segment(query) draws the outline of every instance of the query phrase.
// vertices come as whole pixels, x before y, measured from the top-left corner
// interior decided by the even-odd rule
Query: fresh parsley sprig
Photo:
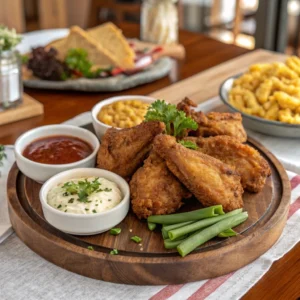
[[[181,138],[184,134],[184,130],[189,129],[195,130],[198,128],[198,124],[191,118],[186,116],[185,112],[177,110],[176,106],[172,104],[168,104],[163,100],[157,100],[151,104],[145,116],[145,121],[159,121],[165,123],[166,128],[166,132],[168,135],[172,135],[177,138]]]
[[[83,181],[78,181],[78,183],[74,183],[73,181],[69,182],[67,182],[61,187],[67,191],[63,194],[66,196],[71,195],[78,195],[78,201],[86,203],[88,202],[88,196],[95,192],[96,192],[104,191],[99,188],[101,184],[98,180],[100,178],[97,178],[92,181],[91,182],[86,179]],[[111,191],[111,189],[106,189],[103,190],[105,191]]]
[[[150,105],[147,112],[145,116],[145,121],[159,121],[164,123],[166,128],[166,134],[174,136],[178,139],[180,139],[184,136],[185,130],[192,129],[190,130],[195,130],[199,127],[196,121],[189,117],[187,117],[184,111],[177,110],[176,106],[171,104],[167,104],[164,100],[157,100]],[[192,149],[196,149],[197,147],[193,142],[189,141],[188,143],[182,141],[179,143],[188,148]]]

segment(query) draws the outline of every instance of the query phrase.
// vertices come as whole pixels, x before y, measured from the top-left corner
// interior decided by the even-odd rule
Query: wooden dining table
[[[181,30],[179,36],[179,40],[186,50],[186,58],[184,62],[175,62],[169,76],[150,83],[121,92],[107,93],[87,93],[83,92],[25,89],[25,92],[40,102],[44,105],[44,115],[0,126],[0,144],[13,144],[18,137],[24,132],[32,128],[43,125],[60,123],[69,119],[83,112],[90,111],[95,104],[102,100],[112,96],[123,95],[147,95],[159,89],[167,87],[180,80],[184,79],[248,52],[249,50],[215,40],[205,35]],[[296,299],[300,297],[300,242],[291,251],[278,261],[274,263],[268,272],[246,294],[242,299]],[[139,36],[139,26],[134,24],[122,24],[121,27],[127,37],[132,38]]]

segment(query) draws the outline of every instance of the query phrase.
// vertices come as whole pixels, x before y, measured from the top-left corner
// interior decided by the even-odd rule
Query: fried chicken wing
[[[266,160],[261,156],[257,150],[247,145],[241,143],[232,137],[226,136],[218,136],[214,137],[205,138],[199,137],[188,137],[184,140],[189,140],[195,143],[199,148],[196,150],[218,159],[234,168],[240,175],[243,188],[251,192],[257,192],[261,191],[266,182],[266,178],[271,174],[270,168]]]
[[[199,112],[199,116],[197,120],[198,125],[198,129],[195,136],[201,136],[205,137],[222,135],[234,137],[241,142],[247,142],[247,135],[244,128],[242,124],[242,117],[240,113],[229,113],[211,112],[206,115],[202,112]]]
[[[197,136],[207,137],[211,136],[226,135],[234,137],[241,142],[246,142],[247,138],[247,135],[243,126],[242,121],[242,117],[240,113],[231,113],[211,112],[206,114],[206,115],[202,112],[196,112],[190,107],[195,107],[197,106],[193,101],[186,97],[184,100],[177,104],[177,109],[182,110],[189,116],[195,120],[198,124],[198,128],[197,131],[193,131],[190,135]]]
[[[151,151],[149,157],[145,160],[144,165],[137,170],[130,181],[131,200],[133,212],[141,219],[149,217],[151,215],[168,214],[173,213],[181,207],[183,203],[181,199],[190,197],[192,195],[175,176],[168,169],[164,160],[153,151]]]
[[[165,135],[158,135],[154,140],[153,145],[153,149],[165,160],[167,165],[170,170],[195,196],[204,206],[209,206],[219,204],[223,205],[224,211],[229,211],[243,207],[243,201],[242,199],[243,189],[241,185],[241,178],[233,168],[217,159],[197,151],[186,148],[176,142],[175,138]]]
[[[97,159],[97,167],[105,169],[114,172],[127,179],[139,168],[149,152],[152,146],[152,142],[155,136],[164,130],[164,124],[160,122],[144,122],[139,125],[134,127],[120,130],[113,128],[108,129],[102,139]]]

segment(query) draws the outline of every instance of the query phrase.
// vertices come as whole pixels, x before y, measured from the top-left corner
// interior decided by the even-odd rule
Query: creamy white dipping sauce
[[[92,177],[82,178],[71,179],[67,181],[63,182],[52,188],[49,192],[47,196],[47,203],[54,208],[66,213],[83,214],[90,214],[102,212],[107,211],[111,209],[120,203],[122,199],[122,194],[116,183],[115,183],[104,178]],[[77,193],[71,194],[66,192],[66,188],[62,187],[68,182],[78,184],[78,182],[86,180],[92,182],[96,180],[100,183],[99,188],[88,196],[85,201],[80,201],[79,195]]]

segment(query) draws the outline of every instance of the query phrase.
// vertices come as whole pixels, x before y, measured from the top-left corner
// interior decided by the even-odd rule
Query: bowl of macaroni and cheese
[[[143,122],[145,115],[150,104],[157,99],[151,97],[134,95],[129,96],[120,96],[109,98],[95,105],[92,110],[92,116],[93,126],[97,136],[98,136],[100,140],[105,133],[107,129],[113,127],[118,129],[129,128],[138,125]]]
[[[243,117],[243,123],[246,128],[269,135],[283,137],[300,138],[300,76],[300,58],[290,57],[283,63],[252,64],[247,72],[233,76],[227,79],[221,84],[219,94],[221,99],[229,108],[232,111],[241,113]],[[294,70],[296,64],[299,65],[299,71]]]

